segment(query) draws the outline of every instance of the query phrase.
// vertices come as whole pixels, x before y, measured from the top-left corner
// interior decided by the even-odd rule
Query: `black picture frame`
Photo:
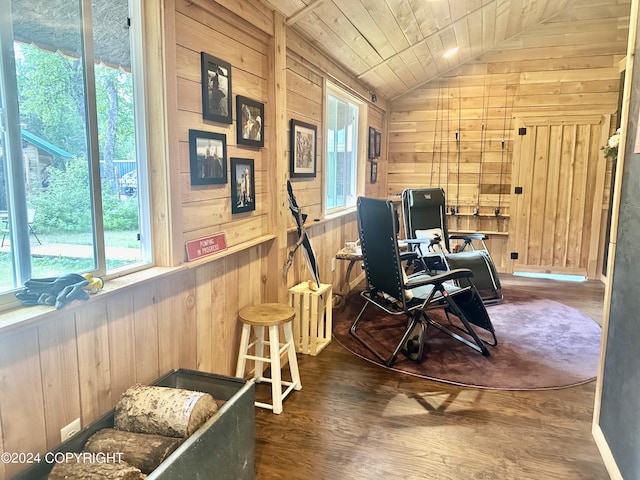
[[[375,133],[375,158],[379,158],[381,154],[381,132],[377,131]]]
[[[237,94],[236,99],[236,116],[237,144],[258,147],[264,147],[264,104]]]
[[[316,176],[316,162],[317,126],[294,119],[290,119],[290,177],[310,177],[312,178]]]
[[[189,130],[190,173],[191,179],[191,185],[227,184],[227,158],[226,135],[218,133],[196,130]]]
[[[375,157],[375,149],[376,131],[373,127],[369,127],[368,144],[368,158],[370,159],[374,159]]]
[[[371,162],[370,177],[370,183],[374,185],[377,181],[378,169],[378,163],[376,162]]]
[[[232,124],[232,78],[231,65],[227,62],[201,51],[201,71],[202,93],[202,103],[203,119],[221,123]]]
[[[230,158],[231,182],[231,199],[232,213],[240,213],[256,210],[255,179],[255,168],[253,159],[237,158]]]

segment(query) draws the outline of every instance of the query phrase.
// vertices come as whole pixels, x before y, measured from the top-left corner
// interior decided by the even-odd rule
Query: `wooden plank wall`
[[[268,232],[267,213],[270,207],[266,193],[266,173],[270,165],[269,147],[268,143],[262,148],[239,146],[236,141],[237,112],[235,106],[235,95],[241,95],[265,104],[265,111],[273,106],[268,97],[268,56],[269,36],[249,23],[222,8],[209,7],[206,11],[186,0],[176,0],[176,61],[181,190],[182,194],[183,242],[225,231],[229,246],[240,244]],[[231,178],[228,170],[228,183],[221,185],[190,185],[189,129],[226,134],[227,154],[227,170],[232,157],[249,158],[255,161],[256,211],[237,214],[231,214]],[[233,122],[231,125],[206,121],[202,117],[201,82],[201,50],[231,64]],[[272,126],[265,122],[265,136],[267,139]]]
[[[293,190],[299,204],[308,216],[306,224],[309,236],[319,262],[320,274],[322,283],[332,283],[337,290],[346,272],[347,262],[336,262],[335,271],[331,270],[332,259],[347,241],[354,241],[358,237],[355,213],[320,221],[315,220],[323,217],[323,176],[322,143],[324,139],[323,126],[325,102],[325,82],[329,80],[343,86],[350,92],[365,100],[369,101],[368,90],[355,82],[346,74],[313,49],[302,39],[290,30],[287,36],[288,53],[287,60],[287,110],[288,120],[293,118],[318,126],[317,162],[317,174],[315,178],[297,178],[291,179]],[[378,182],[370,184],[370,163],[366,162],[362,173],[365,177],[365,196],[385,196],[384,187],[384,162],[379,162]],[[386,127],[385,102],[381,107],[368,101],[367,112],[367,125],[381,132],[386,139]],[[299,251],[287,279],[287,285],[291,286],[311,278],[306,265]],[[294,229],[294,218],[290,215],[288,244],[293,245],[297,239]],[[381,152],[385,150],[386,146],[383,141]],[[355,281],[358,277],[355,273],[351,276]],[[386,157],[381,153],[381,159]]]
[[[175,35],[175,56],[175,75],[168,83],[175,86],[175,110],[167,112],[176,125],[177,138],[168,138],[168,151],[179,152],[169,169],[180,176],[179,215],[182,219],[175,237],[177,243],[224,231],[231,250],[222,256],[187,264],[154,278],[110,292],[102,292],[85,303],[75,302],[63,310],[50,312],[38,321],[0,332],[0,446],[3,452],[44,452],[59,444],[60,429],[79,416],[84,427],[114,406],[123,390],[135,382],[148,383],[169,370],[182,367],[228,375],[234,375],[239,343],[238,310],[247,305],[265,300],[275,291],[281,291],[309,277],[299,251],[290,274],[285,279],[280,270],[273,271],[276,232],[270,230],[270,215],[287,215],[293,227],[287,205],[277,205],[276,196],[269,194],[274,187],[264,180],[275,159],[269,143],[262,149],[239,148],[235,142],[235,124],[228,126],[202,121],[200,91],[200,50],[232,63],[233,92],[261,101],[268,110],[275,102],[269,95],[268,53],[271,37],[214,2],[208,2],[206,11],[186,0],[175,0],[175,31],[165,33],[168,39]],[[188,132],[190,128],[227,134],[228,155],[255,159],[256,168],[257,211],[232,216],[230,212],[230,185],[190,186]],[[287,57],[287,114],[316,123],[322,140],[324,69],[333,71],[334,77],[355,91],[366,93],[366,89],[298,39]],[[354,213],[312,225],[309,230],[320,261],[324,281],[338,288],[346,267],[339,262],[335,271],[331,272],[331,259],[346,241],[357,238]],[[315,180],[295,183],[296,194],[311,220],[320,214],[321,170]],[[383,105],[371,110],[371,125],[384,132],[385,116]],[[243,18],[264,19],[264,8],[243,2],[241,7],[251,10]],[[18,464],[1,464],[0,480],[7,478],[26,466]],[[295,244],[295,235],[288,234],[288,246]],[[323,62],[322,68],[310,61]],[[299,52],[304,52],[304,66]],[[166,1],[165,9],[174,3]]]
[[[530,271],[584,275],[594,279],[598,277],[597,264],[605,185],[605,168],[609,162],[600,153],[600,146],[607,141],[610,129],[610,119],[608,115],[592,115],[580,117],[572,116],[564,118],[535,117],[531,119],[518,119],[517,125],[526,129],[526,135],[518,136],[514,152],[519,158],[512,176],[514,183],[523,187],[523,194],[512,196],[512,216],[514,228],[510,235],[511,245],[510,250],[519,252],[520,256],[514,263],[514,268],[520,271]]]
[[[486,54],[441,78],[390,102],[389,114],[388,195],[398,194],[405,188],[436,186],[446,189],[449,206],[458,206],[459,214],[449,220],[450,230],[488,232],[491,238],[489,247],[499,271],[509,271],[511,267],[508,248],[509,234],[514,228],[511,200],[513,163],[520,160],[514,156],[515,119],[522,116],[548,118],[588,114],[614,114],[617,107],[619,80],[618,62],[626,53],[626,29],[611,20],[598,20],[598,7],[587,3],[565,18],[559,17],[503,45],[500,50]],[[584,35],[585,26],[593,27],[595,22],[601,35]],[[606,210],[609,192],[605,191],[602,201],[603,215]],[[609,8],[628,9],[628,5],[621,5]],[[495,215],[495,208],[500,208],[500,216]],[[480,216],[472,215],[477,207]],[[607,176],[612,171],[608,163]]]
[[[43,452],[60,443],[60,429],[79,416],[83,427],[114,407],[123,391],[136,382],[149,383],[164,373],[176,368],[186,368],[231,375],[235,372],[239,334],[236,318],[239,309],[260,298],[261,259],[264,247],[256,247],[237,254],[191,269],[181,270],[174,274],[92,298],[86,303],[75,303],[63,310],[52,312],[41,322],[0,337],[0,408],[4,452]],[[16,473],[27,465],[6,464],[0,478]]]

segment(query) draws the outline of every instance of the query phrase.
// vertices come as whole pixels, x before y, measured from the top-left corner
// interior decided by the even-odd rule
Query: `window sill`
[[[57,310],[53,307],[36,305],[37,306],[23,306],[21,305],[13,309],[0,313],[0,336],[13,333],[23,328],[29,327],[46,319],[57,312],[64,313],[65,309]],[[146,281],[157,279],[161,277],[175,272],[183,268],[181,265],[180,267],[153,267],[107,281],[102,289],[97,293],[89,298],[85,303],[118,292],[127,287],[140,284]],[[73,302],[66,310],[72,309],[74,305],[80,305],[80,302]]]
[[[356,207],[346,210],[341,211],[331,215],[327,215],[322,219],[313,219],[310,222],[308,218],[304,225],[306,229],[312,229],[317,226],[322,225],[334,220],[356,213]],[[287,233],[296,232],[297,226],[293,225],[287,229]]]
[[[345,216],[356,213],[357,212],[357,208],[358,207],[354,206],[353,207],[346,209],[330,214],[325,215],[325,220],[331,220]]]
[[[36,305],[28,307],[21,305],[9,310],[0,313],[0,336],[11,334],[25,328],[31,327],[35,324],[48,320],[52,315],[61,314],[73,309],[77,305],[81,305],[95,301],[120,292],[126,288],[138,285],[186,270],[199,267],[207,263],[213,262],[225,257],[269,241],[276,237],[273,235],[267,235],[233,246],[219,253],[190,262],[186,262],[176,267],[151,267],[118,277],[106,280],[103,288],[85,302],[74,302],[64,309],[57,310],[53,307]]]

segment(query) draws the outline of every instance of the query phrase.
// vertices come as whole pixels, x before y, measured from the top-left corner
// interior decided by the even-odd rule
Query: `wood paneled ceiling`
[[[559,20],[575,23],[577,31],[584,34],[586,29],[593,29],[596,36],[602,25],[598,20],[610,22],[615,18],[622,29],[628,27],[630,0],[262,0],[266,5],[282,14],[287,20],[287,25],[321,51],[363,82],[375,93],[391,100],[450,71],[458,66],[517,38],[520,34]],[[457,52],[447,57],[442,56],[457,46]]]

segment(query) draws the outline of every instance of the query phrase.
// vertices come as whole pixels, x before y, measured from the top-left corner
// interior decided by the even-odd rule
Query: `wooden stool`
[[[272,404],[255,401],[256,406],[270,409],[277,414],[282,413],[282,402],[293,389],[298,390],[302,389],[299,373],[292,329],[292,322],[295,316],[295,312],[293,308],[287,305],[275,303],[266,303],[246,307],[240,310],[239,318],[243,325],[236,373],[237,377],[244,378],[247,360],[253,360],[255,364],[253,379],[258,383],[263,381],[271,383],[272,395]],[[288,361],[292,382],[283,381],[281,377],[281,356],[286,349],[288,356]],[[271,378],[264,377],[264,362],[271,364]],[[282,324],[286,343],[279,343],[279,328]],[[269,357],[264,356],[263,345],[269,345]],[[250,343],[251,332],[252,326],[255,330],[256,336],[254,341]],[[264,327],[268,327],[268,341],[264,338]],[[249,354],[250,349],[255,346],[255,355]],[[285,391],[282,391],[283,385],[287,387]]]

